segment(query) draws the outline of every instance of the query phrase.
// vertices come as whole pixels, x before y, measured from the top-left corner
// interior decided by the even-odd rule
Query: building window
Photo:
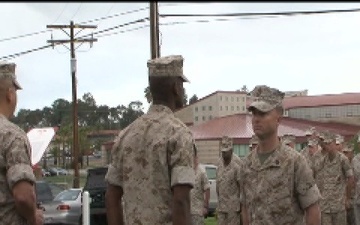
[[[195,121],[198,121],[198,116],[196,116],[195,119]]]
[[[347,112],[347,117],[352,117],[353,115],[353,113],[351,112]]]
[[[207,107],[209,108],[209,111],[212,111],[212,106]]]
[[[237,106],[237,111],[240,111],[240,106]]]
[[[203,116],[202,119],[204,122],[206,120],[205,116]]]
[[[232,103],[234,100],[234,98],[232,96],[231,99]]]
[[[222,111],[222,106],[220,106],[220,111]]]
[[[331,113],[325,113],[325,118],[331,118],[332,117]]]
[[[226,97],[226,101],[228,101],[228,97],[226,95],[225,99]]]
[[[220,96],[220,101],[222,101],[222,96]]]
[[[239,97],[237,97],[237,102],[239,102]]]
[[[202,106],[202,110],[205,111],[206,110],[206,106]]]
[[[231,111],[234,111],[234,106],[231,106]]]
[[[242,110],[245,111],[245,106],[242,106]]]
[[[212,118],[211,114],[209,117],[209,120],[213,119]]]
[[[228,111],[228,106],[226,106],[226,111]]]
[[[198,112],[198,107],[195,107],[195,112]]]
[[[244,98],[243,96],[242,101],[245,102],[245,97]]]

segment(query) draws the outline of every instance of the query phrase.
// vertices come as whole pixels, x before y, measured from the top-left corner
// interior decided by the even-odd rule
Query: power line
[[[44,31],[40,31],[26,34],[17,36],[10,37],[8,38],[0,39],[0,42],[4,42],[6,41],[18,39],[31,36],[40,34],[45,33],[51,31],[49,30],[42,30]]]
[[[138,12],[143,11],[149,9],[149,7],[145,7],[137,9],[126,11],[122,13],[111,15],[112,16],[103,17],[79,23],[80,24],[92,23],[92,22],[104,20],[116,17]],[[0,43],[2,42],[19,39],[21,38],[28,37],[44,33],[51,31],[52,30],[45,30],[41,31],[25,34],[11,37],[2,39],[0,39]],[[64,7],[63,11],[65,9]],[[61,12],[60,16],[62,14]]]
[[[252,13],[234,13],[214,14],[159,14],[160,17],[232,17],[253,16],[287,16],[302,15],[321,14],[340,13],[344,13],[359,12],[360,8],[355,8],[353,9],[349,9],[329,10],[307,11],[294,11],[274,12],[268,12],[260,13],[262,12]]]
[[[145,18],[122,24],[109,28],[96,32],[92,34],[85,35],[78,38],[78,40],[82,41],[80,39],[88,36],[92,36],[95,34],[100,34],[109,31],[125,27],[126,26],[138,23],[147,21],[148,19],[146,16]],[[0,60],[7,59],[15,58],[16,57],[38,51],[51,47],[54,45],[58,45],[62,43],[53,43],[55,44],[47,45],[29,50],[13,54],[1,57],[0,56]],[[134,30],[138,30],[146,27],[148,26],[141,26],[143,27],[133,28],[135,29],[130,29],[127,31],[122,31],[116,33],[123,33],[128,32]],[[109,36],[113,34],[107,34],[100,36],[96,36],[99,37]]]
[[[122,13],[116,14],[110,16],[102,17],[97,19],[93,19],[85,22],[81,22],[80,24],[92,23],[97,21],[104,20],[120,16],[127,15],[129,14],[138,12],[143,11],[149,9],[149,7],[144,7],[142,8],[141,8],[133,10],[126,11]]]
[[[73,19],[75,16],[79,11],[82,5],[82,4],[81,2],[77,9],[75,13],[73,15],[70,20],[74,20]]]
[[[1,57],[0,60],[5,60],[10,59],[23,55],[38,51],[48,48],[53,46],[53,44],[49,44],[51,45],[47,45],[40,47],[25,51],[21,52],[6,56]]]
[[[150,26],[151,25],[144,25],[142,26],[141,26],[129,29],[123,30],[117,32],[109,33],[98,36],[96,36],[96,38],[100,38],[108,36],[115,35],[120,33],[124,33],[132,31],[134,31],[146,28]]]
[[[145,18],[135,20],[133,21],[118,25],[113,27],[107,28],[103,30],[98,31],[91,34],[88,34],[80,37],[80,38],[84,38],[85,37],[99,34],[109,31],[120,28],[131,25],[147,21],[150,18],[146,17],[143,17]]]
[[[69,3],[66,3],[61,12],[53,23],[57,22],[60,17],[63,13],[68,4]]]

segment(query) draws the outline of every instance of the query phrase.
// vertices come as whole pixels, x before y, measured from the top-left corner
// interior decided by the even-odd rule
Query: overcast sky
[[[360,12],[326,14],[268,17],[222,17],[160,18],[160,25],[161,56],[179,54],[184,56],[184,72],[191,82],[184,85],[189,98],[195,94],[200,98],[218,90],[227,91],[235,91],[245,85],[251,90],[257,85],[264,84],[285,91],[308,90],[309,95],[334,94],[349,92],[358,92],[360,81]],[[76,44],[77,72],[77,94],[80,99],[84,93],[90,92],[98,105],[106,105],[113,107],[123,104],[127,105],[132,101],[141,101],[147,111],[148,105],[144,96],[144,90],[148,83],[146,62],[150,57],[150,40],[149,21],[126,26],[104,32],[103,30],[144,18],[149,16],[148,3],[0,3],[0,58],[6,56],[47,45],[47,40],[56,39],[68,39],[65,33],[57,29],[51,31],[45,27],[52,24],[69,25],[71,20],[80,24],[97,25],[97,29],[84,29],[76,37],[94,32],[97,40],[90,49],[88,42],[82,45]],[[8,61],[17,63],[18,79],[23,88],[19,93],[18,109],[40,109],[51,104],[60,97],[72,102],[72,93],[70,65],[69,43],[19,56]],[[360,3],[159,3],[159,14],[178,13],[236,13],[347,9],[360,8]],[[22,38],[12,38],[26,34],[33,34]],[[135,13],[120,14],[141,9]],[[215,19],[228,19],[228,21],[215,21]],[[197,20],[208,20],[208,22],[193,22]]]

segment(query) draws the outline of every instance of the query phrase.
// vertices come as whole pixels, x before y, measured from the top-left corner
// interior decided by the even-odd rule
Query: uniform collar
[[[173,114],[173,111],[168,107],[164,105],[157,104],[154,104],[150,105],[148,112],[148,113],[152,113],[156,112],[154,113],[164,112],[169,114]]]
[[[284,156],[286,154],[282,153],[287,150],[287,146],[284,143],[280,142],[280,143],[278,146],[265,161],[263,164],[261,164],[258,155],[258,148],[254,149],[253,153],[250,158],[250,167],[255,170],[261,170],[266,169],[272,167],[280,167],[285,159]]]

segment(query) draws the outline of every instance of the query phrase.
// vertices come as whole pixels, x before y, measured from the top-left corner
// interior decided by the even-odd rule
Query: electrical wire
[[[26,37],[30,37],[31,36],[40,34],[45,33],[50,31],[52,30],[42,30],[44,31],[40,31],[26,34],[17,36],[10,37],[8,38],[0,39],[0,42],[11,41],[9,40],[14,40]]]
[[[47,45],[40,47],[29,50],[28,50],[21,52],[6,56],[1,57],[0,60],[12,59],[13,58],[23,55],[38,51],[49,48],[49,47],[53,47],[53,44],[49,44],[51,45]]]
[[[66,6],[67,8],[68,3],[68,1],[63,8],[61,12],[58,16],[54,22],[51,23],[54,23],[58,21],[58,20],[65,10]]]
[[[134,24],[147,21],[149,19],[146,17],[142,19],[140,19],[112,27],[96,32],[92,34],[85,35],[76,39],[80,40],[85,37],[90,36],[97,34],[99,34],[113,30],[121,28]],[[21,52],[6,56],[0,57],[0,60],[7,59],[15,58],[16,57],[38,51],[57,45],[62,44],[60,43],[56,43],[48,45],[47,45],[37,48]],[[132,30],[137,30],[145,27],[139,27],[141,28],[136,28]],[[119,32],[117,33],[122,33],[127,32],[129,31],[125,31],[123,32]],[[108,35],[102,35],[105,36],[110,36]]]
[[[116,29],[135,24],[144,22],[149,20],[149,18],[147,17],[143,17],[145,18],[135,20],[133,21],[118,25],[113,27],[107,28],[103,30],[98,31],[91,34],[84,35],[78,38],[82,38],[90,36],[99,34],[110,31]]]
[[[129,29],[118,31],[119,32],[108,33],[101,35],[95,37],[98,38],[102,38],[107,36],[116,35],[114,34],[124,33],[132,31],[134,31],[142,29],[149,27],[151,26],[149,25],[145,25],[141,26]]]
[[[110,16],[101,17],[101,18],[94,19],[79,23],[79,24],[83,24],[97,22],[97,21],[104,20],[117,17],[120,16],[126,15],[142,11],[149,9],[149,7],[145,7],[141,8],[133,10],[126,11],[122,13],[115,14]]]
[[[234,13],[214,14],[159,14],[160,17],[228,17],[257,16],[285,16],[304,15],[323,14],[342,13],[346,13],[359,12],[360,8],[355,8],[353,9],[347,9],[327,10],[307,11],[294,11],[274,12],[267,12],[261,13],[263,12],[249,13]]]
[[[70,20],[74,20],[73,19],[75,16],[79,11],[82,5],[82,4],[81,2],[77,9],[75,13],[73,15]]]
[[[159,17],[212,17],[237,17],[233,19],[238,19],[241,17],[248,17],[240,19],[257,19],[251,16],[258,16],[258,18],[262,18],[266,17],[269,18],[273,18],[277,16],[284,16],[305,15],[318,14],[341,13],[358,12],[360,9],[356,8],[357,9],[335,10],[307,11],[294,11],[284,12],[262,13],[237,13],[215,14],[159,14]],[[111,33],[104,33],[106,32],[117,29],[127,26],[147,21],[150,18],[147,17],[140,19],[119,25],[112,27],[96,32],[92,34],[85,35],[79,38],[87,37],[91,35],[104,34],[97,36],[97,38],[102,37],[109,36],[114,34],[123,33],[136,30],[142,29],[147,27],[150,25],[146,25],[122,31]],[[4,59],[13,58],[26,54],[33,52],[39,51],[53,46],[53,44],[47,45],[41,47],[10,55],[1,57],[0,60]],[[206,23],[214,21],[228,21],[232,19],[226,19],[222,19],[206,20],[199,20],[182,22],[176,21],[178,22],[159,23],[159,25],[171,25],[186,24],[194,22],[202,23]],[[45,31],[38,32],[0,40],[0,42],[4,40],[15,39],[40,33],[48,32]],[[117,14],[114,16],[123,15],[130,12],[135,12],[134,11],[128,11],[121,14]],[[101,20],[110,18],[115,16],[109,17],[104,17],[97,20]],[[140,10],[145,10],[145,8],[141,8]],[[94,20],[88,21],[89,22],[96,21]]]
[[[149,7],[144,7],[138,9],[126,11],[122,13],[120,13],[113,15],[99,18],[90,20],[84,22],[78,23],[80,24],[84,24],[92,22],[100,21],[125,15],[142,11],[149,9]],[[25,34],[11,37],[0,39],[0,43],[2,42],[19,39],[21,38],[28,37],[45,33],[52,31],[53,30],[44,30],[42,31],[41,31]],[[60,16],[62,14],[61,12]]]

